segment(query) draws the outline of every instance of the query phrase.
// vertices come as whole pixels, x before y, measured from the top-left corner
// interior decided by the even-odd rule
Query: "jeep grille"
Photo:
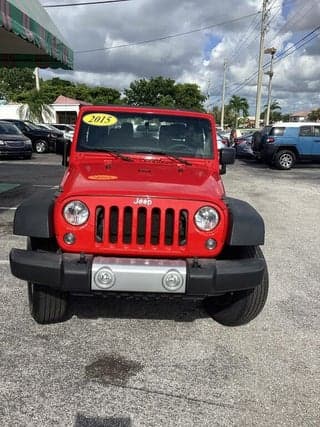
[[[95,240],[97,243],[110,244],[116,244],[151,246],[163,245],[174,246],[185,246],[187,242],[188,211],[184,209],[180,210],[175,210],[172,208],[163,209],[156,207],[151,208],[147,207],[135,207],[127,206],[123,207],[113,206],[106,208],[102,206],[97,206],[95,216]]]

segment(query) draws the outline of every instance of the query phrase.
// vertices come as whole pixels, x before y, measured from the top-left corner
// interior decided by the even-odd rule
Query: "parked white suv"
[[[64,138],[70,141],[72,141],[72,140],[74,133],[74,126],[70,124],[55,124],[51,125],[53,126],[59,130],[63,131],[64,135]]]

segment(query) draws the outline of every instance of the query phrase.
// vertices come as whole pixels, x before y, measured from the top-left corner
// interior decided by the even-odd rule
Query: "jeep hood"
[[[135,159],[131,162],[120,159],[113,159],[109,161],[88,162],[70,166],[66,172],[61,185],[64,194],[70,196],[88,196],[92,195],[103,196],[147,196],[165,198],[174,198],[194,200],[209,200],[213,198],[221,198],[224,194],[224,187],[218,172],[212,172],[212,162],[201,161],[201,165],[190,158],[190,166],[175,161],[154,159],[150,161]]]

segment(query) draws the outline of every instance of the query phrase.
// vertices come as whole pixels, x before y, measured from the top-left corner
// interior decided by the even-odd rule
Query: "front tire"
[[[275,155],[274,163],[277,169],[286,170],[287,170],[291,169],[294,165],[296,161],[296,157],[294,153],[292,151],[288,150],[280,150],[282,151],[278,151]]]
[[[240,326],[248,323],[256,317],[262,310],[266,301],[268,293],[268,272],[266,267],[260,284],[252,289],[228,293],[221,296],[208,298],[203,302],[208,313],[219,323],[226,326]],[[264,259],[263,253],[259,247],[243,247],[239,258],[260,258]]]
[[[35,149],[36,153],[40,154],[44,153],[48,151],[48,146],[45,140],[39,140],[35,142]]]
[[[62,292],[58,290],[39,284],[28,282],[28,300],[30,313],[37,323],[42,324],[47,324],[61,322],[66,318],[68,309],[68,293]],[[29,250],[50,251],[55,252],[57,249],[55,241],[46,239],[28,238],[27,247]]]
[[[30,312],[33,318],[40,324],[45,324],[56,323],[61,321],[65,319],[67,312],[68,303],[67,298],[67,294],[57,290],[49,288],[45,286],[28,282],[28,296]]]

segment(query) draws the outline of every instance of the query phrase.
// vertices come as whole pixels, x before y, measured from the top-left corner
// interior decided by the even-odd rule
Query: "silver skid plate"
[[[185,293],[186,289],[186,262],[181,260],[162,260],[148,259],[95,257],[92,265],[91,286],[92,290],[120,292],[131,292],[172,293]]]

